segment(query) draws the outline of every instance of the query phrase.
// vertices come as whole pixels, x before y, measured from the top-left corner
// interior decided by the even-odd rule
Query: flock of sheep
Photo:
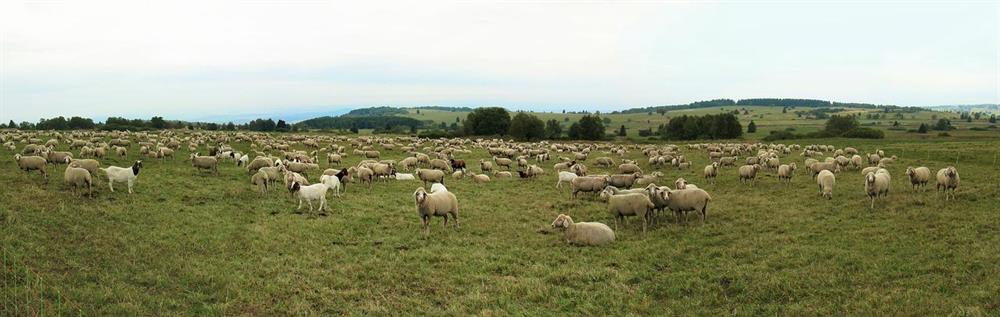
[[[815,180],[821,197],[832,200],[838,172],[859,169],[864,177],[864,189],[874,209],[876,200],[889,194],[892,177],[886,168],[898,158],[878,149],[863,156],[853,147],[837,148],[830,145],[720,143],[643,145],[606,143],[562,143],[538,142],[522,143],[498,139],[424,139],[412,137],[358,137],[292,134],[279,136],[246,132],[212,132],[166,131],[157,133],[76,131],[67,133],[7,131],[0,133],[0,141],[6,149],[16,152],[14,159],[18,167],[25,172],[38,171],[47,182],[49,165],[65,164],[64,181],[75,191],[82,187],[92,196],[95,180],[104,176],[112,193],[115,183],[126,183],[130,195],[143,167],[143,159],[173,159],[176,152],[186,144],[192,168],[218,174],[220,164],[229,161],[247,172],[249,183],[262,193],[279,187],[293,194],[298,200],[298,211],[306,202],[311,212],[316,201],[319,212],[326,212],[328,192],[339,198],[349,183],[363,184],[369,190],[379,181],[422,181],[424,186],[416,188],[412,195],[424,234],[428,236],[431,217],[443,217],[445,226],[451,218],[455,228],[459,227],[459,199],[444,186],[446,180],[468,178],[477,184],[488,183],[493,179],[520,178],[528,181],[548,175],[542,165],[551,160],[558,188],[568,185],[571,199],[577,199],[581,193],[590,193],[606,204],[615,228],[596,222],[576,222],[567,214],[558,215],[551,227],[563,229],[566,241],[575,245],[599,245],[613,242],[620,223],[628,217],[637,217],[642,223],[643,232],[658,219],[658,213],[670,210],[678,223],[685,222],[689,211],[699,215],[702,223],[706,221],[711,195],[705,190],[681,177],[672,182],[673,187],[656,185],[671,182],[663,178],[665,170],[689,170],[693,166],[686,156],[703,155],[712,162],[703,168],[705,184],[713,184],[726,168],[734,168],[741,183],[754,187],[761,170],[774,171],[781,183],[790,184],[799,166],[794,154],[799,153],[802,165]],[[954,166],[939,169],[935,178],[937,189],[952,200],[959,185],[959,174]],[[931,180],[931,170],[926,167],[908,167],[905,173],[914,191],[925,187]],[[112,154],[126,159],[130,149],[136,149],[139,157],[128,167],[102,166],[100,160]],[[478,173],[467,167],[475,150],[487,151],[490,157],[478,159]],[[344,159],[351,156],[362,158],[359,163],[346,167]],[[590,173],[588,165],[613,172],[606,174]],[[250,144],[246,151],[233,149],[235,143]],[[639,161],[626,158],[638,152],[646,159]],[[393,158],[383,157],[383,153],[397,153]],[[310,177],[319,181],[311,184]]]

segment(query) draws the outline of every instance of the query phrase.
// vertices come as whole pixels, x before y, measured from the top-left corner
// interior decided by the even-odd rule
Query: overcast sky
[[[32,121],[58,115],[150,117],[158,114],[170,118],[195,119],[223,115],[307,112],[378,105],[439,105],[472,106],[499,105],[514,109],[569,110],[613,110],[643,106],[677,104],[713,98],[792,97],[919,106],[970,103],[998,103],[1000,96],[1000,6],[997,1],[966,2],[772,1],[615,1],[389,1],[248,0],[240,1],[33,1],[1,0],[0,5],[0,120]]]

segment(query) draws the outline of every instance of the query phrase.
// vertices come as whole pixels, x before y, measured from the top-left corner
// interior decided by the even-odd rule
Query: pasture
[[[822,139],[787,142],[857,147],[862,154],[880,149],[900,159],[889,167],[893,191],[870,210],[859,170],[839,172],[832,201],[821,198],[797,151],[780,158],[800,165],[790,185],[781,184],[772,171],[763,171],[754,187],[740,184],[735,167],[723,168],[715,184],[704,183],[701,170],[710,162],[704,150],[679,149],[693,164],[690,170],[650,167],[639,149],[631,147],[625,158],[636,159],[647,173],[657,170],[665,174],[657,184],[670,185],[681,176],[711,193],[707,222],[678,224],[671,213],[663,213],[645,235],[634,218],[616,232],[617,242],[603,247],[570,247],[550,224],[562,212],[578,221],[613,222],[604,203],[591,193],[572,201],[568,188],[556,189],[555,159],[539,164],[547,174],[531,179],[495,179],[482,185],[449,177],[444,184],[459,198],[461,229],[442,228],[440,218],[433,218],[430,236],[422,236],[412,196],[420,181],[377,181],[372,188],[350,182],[343,198],[329,198],[332,210],[325,215],[294,211],[297,201],[283,188],[262,195],[249,182],[248,172],[231,161],[222,161],[217,175],[192,168],[186,141],[173,159],[146,159],[132,196],[120,185],[111,193],[103,176],[97,178],[94,197],[74,195],[61,180],[65,165],[48,166],[49,180],[19,171],[8,148],[0,150],[0,229],[0,311],[5,315],[528,315],[1000,315],[1000,217],[997,137],[940,139],[892,138],[885,140]],[[926,191],[911,193],[904,171],[907,166],[927,166],[933,171],[954,164],[963,178],[955,201],[945,202],[931,183]],[[490,158],[485,149],[467,144],[470,154],[455,154],[479,173],[478,160]],[[134,144],[125,159],[110,154],[101,165],[127,166],[140,157]],[[602,156],[620,157],[595,150],[587,161],[591,174],[615,173],[614,169],[596,167],[592,159]],[[385,159],[399,160],[409,154],[377,148]],[[341,166],[355,165],[363,158],[349,153]],[[235,150],[250,151],[249,142],[231,142]],[[315,183],[318,172],[307,175]]]

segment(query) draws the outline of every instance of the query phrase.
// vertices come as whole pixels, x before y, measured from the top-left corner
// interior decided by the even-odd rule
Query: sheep
[[[596,193],[604,189],[607,185],[607,177],[591,176],[578,176],[570,181],[571,189],[571,198],[575,199],[578,192],[592,192]]]
[[[454,220],[456,230],[460,227],[458,216],[459,209],[457,199],[455,195],[447,191],[427,193],[423,187],[419,187],[413,194],[415,201],[415,208],[421,219],[424,235],[428,237],[430,230],[430,216],[437,216],[444,217],[444,225],[447,226],[448,218],[449,214]]]
[[[369,191],[372,187],[375,176],[375,172],[373,170],[366,167],[357,167],[357,175],[361,183],[368,183]]]
[[[46,170],[46,159],[42,157],[38,156],[23,156],[20,154],[15,154],[14,159],[20,169],[28,173],[33,170],[38,170],[46,181],[48,180],[48,176]]]
[[[214,156],[199,156],[197,152],[193,154],[191,154],[190,159],[192,163],[192,166],[200,170],[201,169],[211,170],[214,173],[218,174],[217,164],[218,166],[218,159]]]
[[[609,167],[613,166],[615,163],[614,159],[609,157],[599,157],[595,159],[595,164],[596,166]]]
[[[555,187],[557,188],[561,188],[561,183],[566,182],[570,182],[577,177],[579,177],[577,175],[571,172],[564,171],[560,171],[559,173],[558,171],[558,180]]]
[[[949,198],[955,198],[955,192],[959,186],[960,178],[956,168],[952,166],[950,166],[938,171],[936,175],[937,184],[935,189],[939,191],[944,190],[946,197],[946,202]]]
[[[654,172],[643,176],[636,180],[633,186],[644,187],[650,184],[655,182],[658,178],[663,176],[663,172],[656,171]]]
[[[96,177],[97,173],[101,166],[100,162],[96,160],[92,159],[74,159],[70,162],[69,166],[83,168],[87,170],[91,175]]]
[[[620,164],[619,167],[619,172],[623,174],[639,173],[641,174],[642,173],[642,169],[637,165],[632,163],[626,163],[624,164]]]
[[[275,166],[275,161],[270,158],[262,156],[256,156],[250,163],[246,165],[248,173],[251,174],[256,173],[259,168]]]
[[[396,173],[394,166],[390,164],[380,163],[376,163],[369,166],[369,168],[373,171],[373,175],[374,179],[386,179],[393,178]]]
[[[123,182],[127,184],[128,191],[129,195],[133,193],[133,187],[137,179],[137,177],[143,165],[141,160],[136,160],[131,167],[122,168],[124,167],[111,166],[102,169],[108,177],[110,191],[114,193],[113,184],[116,182]]]
[[[341,164],[342,160],[342,155],[337,153],[329,153],[327,156],[329,165],[332,166],[336,164],[337,165]]]
[[[283,169],[284,175],[284,182],[286,187],[290,189],[293,182],[297,182],[301,185],[305,186],[310,184],[306,178],[300,174],[294,172],[288,171]]]
[[[816,180],[819,190],[820,195],[828,200],[832,199],[833,195],[833,191],[835,183],[835,176],[831,171],[827,170],[823,170],[817,175]]]
[[[158,155],[161,159],[165,159],[166,157],[170,157],[172,160],[174,156],[174,150],[167,147],[160,147],[158,150]]]
[[[602,223],[594,222],[588,222],[574,223],[570,216],[560,213],[552,224],[552,227],[564,230],[564,238],[569,245],[586,246],[595,246],[613,243],[615,239],[615,235],[611,228]]]
[[[637,178],[641,177],[641,174],[637,173],[632,173],[630,174],[619,174],[611,175],[607,176],[607,182],[609,185],[627,189],[632,187],[635,182]]]
[[[865,178],[865,189],[868,196],[871,200],[871,207],[873,210],[876,197],[883,197],[887,196],[890,189],[891,179],[888,171],[884,169],[880,169],[879,171],[867,174]]]
[[[309,211],[312,212],[313,208],[312,201],[317,200],[319,201],[319,210],[321,214],[325,214],[327,205],[326,200],[326,193],[329,188],[328,185],[321,183],[309,185],[302,185],[297,181],[293,181],[288,189],[295,194],[299,201],[298,207],[295,210],[301,210],[303,200],[307,202],[309,206]]]
[[[576,164],[576,162],[574,161],[570,161],[568,162],[563,162],[557,163],[553,165],[553,170],[557,172],[570,169],[572,166]]]
[[[643,227],[643,233],[646,233],[647,224],[651,211],[654,206],[646,194],[634,193],[629,194],[613,195],[608,198],[608,211],[615,219],[615,230],[618,230],[618,225],[620,221],[624,221],[624,216],[638,216],[642,219]]]
[[[480,168],[482,173],[487,173],[492,171],[493,169],[493,163],[489,161],[483,160],[485,159],[480,159]]]
[[[713,162],[712,164],[708,165],[704,168],[704,176],[705,180],[713,184],[715,183],[715,180],[718,174],[719,167],[719,163],[717,162]]]
[[[911,183],[912,187],[912,191],[916,191],[918,187],[923,188],[929,182],[931,173],[928,167],[919,167],[915,168],[911,167],[908,167],[905,173],[908,177]]]
[[[569,167],[569,171],[574,173],[580,176],[586,176],[587,174],[587,166],[583,164],[575,164]]]
[[[798,168],[794,162],[789,164],[783,164],[778,167],[778,178],[786,183],[790,183],[794,175],[794,171]]]
[[[341,177],[346,174],[346,170],[342,170],[340,173],[333,175],[320,175],[320,183],[326,184],[328,188],[333,190],[335,197],[341,197],[341,188],[343,188],[341,180]]]
[[[430,193],[447,192],[448,190],[445,185],[444,185],[440,183],[432,183],[432,185],[430,189]]]
[[[675,189],[681,190],[682,189],[695,189],[699,188],[696,185],[687,183],[685,179],[683,178],[679,178],[675,181],[674,186],[675,184]]]
[[[415,174],[407,173],[396,173],[395,178],[397,180],[403,181],[406,180],[414,180],[417,178],[413,175]]]
[[[69,163],[72,159],[72,153],[63,151],[48,151],[46,156],[49,163],[58,164],[65,164]]]
[[[671,190],[668,188],[663,188],[652,186],[648,188],[650,196],[658,196],[661,200],[665,202],[665,207],[674,211],[678,221],[683,221],[685,217],[683,217],[684,213],[688,211],[700,212],[701,223],[704,224],[707,217],[707,207],[711,199],[710,195],[705,191],[697,188],[691,189]]]
[[[495,156],[494,155],[493,159],[497,166],[501,166],[506,167],[507,171],[511,169],[512,162],[513,163],[511,159],[505,158],[499,158]]]
[[[259,171],[263,171],[268,174],[268,179],[270,183],[274,183],[281,179],[282,179],[281,174],[281,168],[279,167],[270,166],[266,167],[263,167],[257,170]]]
[[[268,189],[268,184],[270,183],[268,175],[265,171],[258,170],[258,172],[251,176],[251,185],[254,185],[258,186],[259,190],[262,194],[266,193]]]
[[[417,168],[415,172],[418,178],[422,180],[425,186],[427,185],[427,182],[431,182],[444,183],[445,175],[444,171],[433,169],[421,169]]]
[[[293,162],[287,162],[286,166],[288,170],[308,176],[307,171],[313,169],[317,169],[319,168],[318,164],[310,163]]]
[[[380,152],[378,151],[365,151],[363,155],[367,158],[375,159],[379,159],[380,155]]]
[[[239,157],[240,158],[236,160],[236,163],[237,167],[244,166],[246,166],[249,162],[249,157],[247,154],[243,154],[243,155]]]
[[[862,176],[866,176],[867,174],[876,172],[881,169],[883,168],[878,166],[873,166],[871,167],[867,167],[863,169],[862,168],[861,174]]]
[[[488,175],[482,174],[474,174],[471,176],[474,183],[485,183],[490,181],[490,179]]]
[[[637,193],[646,194],[646,189],[620,189],[614,186],[608,185],[604,189],[600,191],[599,196],[601,201],[607,201],[611,196],[625,194],[633,193]]]
[[[336,178],[335,182],[331,181],[327,182],[323,180],[323,176],[320,177],[321,182],[327,183],[330,188],[334,190],[335,196],[340,197],[341,189],[346,190],[346,186],[345,184],[350,176],[348,168],[343,168],[339,170],[334,169],[330,169],[324,170],[323,175],[328,176],[332,176]],[[266,167],[261,170],[267,169]]]
[[[458,180],[456,179],[461,179],[463,178],[465,174],[464,172],[459,170],[460,171],[456,171],[451,174],[452,178]]]
[[[744,165],[739,168],[739,177],[741,183],[750,183],[748,184],[753,187],[757,172],[760,170],[760,165],[755,164],[753,165]]]
[[[677,164],[677,168],[678,170],[682,170],[689,169],[691,166],[691,162],[681,162]]]
[[[432,159],[430,162],[430,168],[445,171],[451,171],[451,167],[449,163],[447,161],[440,159]]]
[[[828,170],[834,173],[840,173],[840,166],[835,162],[816,162],[809,166],[810,171],[812,175],[811,176],[815,177],[820,171],[824,170]]]
[[[460,160],[450,159],[449,160],[452,170],[460,170],[465,171],[466,167],[466,163],[464,160]]]
[[[73,187],[75,192],[77,187],[86,187],[88,191],[88,196],[91,196],[93,193],[93,180],[90,172],[85,169],[71,166],[67,166],[67,167],[64,173],[64,181],[69,185]]]
[[[720,158],[719,163],[720,166],[735,166],[736,161],[738,160],[738,156],[733,156],[731,157],[724,157]]]
[[[513,176],[511,172],[507,171],[494,171],[494,177],[501,178],[512,178]]]

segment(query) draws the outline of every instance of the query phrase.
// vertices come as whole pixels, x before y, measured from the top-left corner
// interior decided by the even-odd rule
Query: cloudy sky
[[[1,0],[0,5],[0,120],[30,120],[59,115],[148,117],[154,115],[191,120],[243,115],[321,112],[375,105],[443,105],[466,106],[500,105],[515,109],[565,109],[610,110],[720,98],[792,97],[919,106],[970,103],[998,103],[1000,96],[1000,5],[997,1],[958,2],[954,1],[706,1],[359,1],[279,0],[199,1]]]

